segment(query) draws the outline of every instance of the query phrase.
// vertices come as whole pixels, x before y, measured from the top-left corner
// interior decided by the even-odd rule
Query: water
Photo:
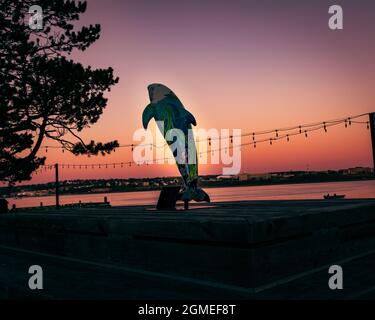
[[[207,188],[206,191],[210,196],[212,202],[252,200],[271,200],[316,199],[322,199],[323,195],[328,193],[345,194],[347,198],[375,198],[375,179],[368,181],[338,182],[300,184],[291,184],[264,186],[227,187],[219,188]],[[97,194],[65,195],[60,196],[60,203],[65,204],[78,203],[79,201],[86,202],[102,202],[106,195],[113,206],[136,205],[151,205],[156,203],[159,195],[160,191],[143,191],[141,192],[127,192],[119,193]],[[55,202],[55,196],[47,196],[43,197],[33,197],[17,199],[8,199],[10,206],[15,203],[17,207],[26,207],[39,206],[41,201],[45,205],[53,205]]]

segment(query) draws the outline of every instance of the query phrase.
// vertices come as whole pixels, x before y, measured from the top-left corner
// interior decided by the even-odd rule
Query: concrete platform
[[[4,248],[0,247],[0,299],[65,299],[69,300],[82,299],[125,299],[129,300],[182,299],[186,300],[211,299],[252,299],[256,300],[275,299],[375,299],[375,274],[373,270],[375,263],[375,254],[341,263],[344,273],[344,290],[330,290],[327,285],[328,279],[327,269],[316,271],[271,288],[256,292],[232,286],[224,286],[214,282],[192,280],[117,266],[49,255]],[[44,290],[31,291],[27,285],[30,275],[27,274],[27,267],[36,263],[44,267]]]
[[[201,205],[192,211],[160,212],[153,211],[148,207],[120,207],[97,209],[64,209],[59,211],[19,213],[0,216],[0,246],[5,250],[16,250],[23,254],[74,260],[78,263],[93,263],[112,268],[125,268],[126,272],[143,272],[153,279],[161,279],[169,295],[184,296],[183,292],[170,289],[167,283],[183,283],[192,297],[201,297],[192,293],[202,292],[203,297],[215,296],[219,287],[222,297],[261,297],[261,292],[268,292],[320,272],[327,274],[328,266],[334,263],[349,263],[363,259],[375,252],[375,199],[362,200],[268,201],[251,201],[231,203],[216,203],[206,207]],[[325,275],[324,280],[325,286],[328,280]]]

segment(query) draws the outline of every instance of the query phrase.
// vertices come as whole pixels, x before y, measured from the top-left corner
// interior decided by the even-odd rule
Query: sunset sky
[[[156,82],[165,84],[177,94],[185,106],[196,117],[199,128],[239,128],[246,132],[282,127],[332,119],[375,111],[375,40],[375,1],[307,1],[191,0],[187,1],[165,0],[88,0],[88,7],[79,24],[101,23],[101,38],[84,52],[75,52],[72,58],[92,67],[113,67],[120,81],[108,95],[108,106],[98,123],[81,134],[84,139],[104,141],[116,139],[122,144],[132,143],[133,132],[140,128],[143,109],[148,103],[147,85]],[[249,147],[242,150],[242,172],[261,172],[291,170],[321,170],[360,166],[372,166],[370,133],[365,126],[357,125],[347,129],[342,126],[310,134],[308,140],[303,136],[294,137],[289,143],[283,141],[270,145],[266,143],[255,148]],[[175,165],[149,166],[86,170],[61,169],[61,179],[151,177],[179,174]],[[101,157],[74,156],[60,150],[42,149],[38,155],[47,155],[47,164],[60,163],[80,164],[124,162],[132,160],[130,149],[119,149],[112,155]],[[344,10],[344,30],[333,31],[328,28],[328,9],[330,4],[340,4]],[[201,165],[200,174],[221,174],[221,166]],[[53,181],[53,171],[34,177],[33,183]],[[43,145],[54,145],[46,140]],[[243,138],[243,144],[252,138]]]

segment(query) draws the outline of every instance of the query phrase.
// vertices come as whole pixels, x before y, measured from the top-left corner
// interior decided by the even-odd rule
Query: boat
[[[341,195],[333,194],[334,195],[326,194],[328,195],[324,195],[324,199],[344,199],[345,197],[345,195]]]

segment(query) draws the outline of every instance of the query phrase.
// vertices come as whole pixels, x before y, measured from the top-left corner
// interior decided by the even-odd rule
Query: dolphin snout
[[[148,85],[148,90],[150,102],[153,98],[153,94],[154,88],[151,84],[149,87]]]

